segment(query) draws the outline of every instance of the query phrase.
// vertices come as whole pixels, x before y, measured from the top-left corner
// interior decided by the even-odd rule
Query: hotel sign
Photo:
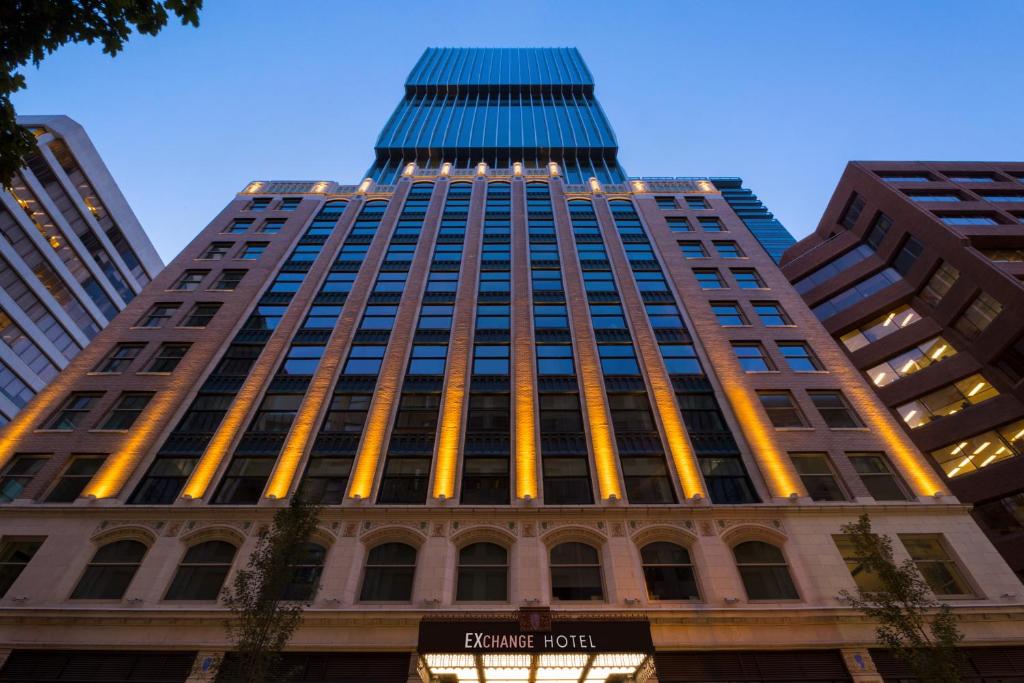
[[[546,630],[534,630],[523,620],[440,620],[424,619],[420,621],[418,650],[421,654],[430,653],[545,653],[568,652],[641,652],[650,653],[654,651],[648,620],[631,620],[609,621],[569,619],[565,620],[551,619]]]

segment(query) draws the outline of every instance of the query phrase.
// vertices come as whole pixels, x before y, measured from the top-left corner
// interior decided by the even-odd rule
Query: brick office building
[[[1018,580],[810,311],[713,180],[629,180],[618,165],[610,127],[593,97],[593,81],[576,50],[431,50],[414,69],[401,104],[381,135],[370,177],[360,183],[255,181],[249,184],[89,348],[0,435],[5,482],[14,480],[19,462],[37,461],[38,475],[17,481],[21,494],[3,509],[3,589],[0,635],[9,651],[0,680],[93,680],[176,681],[212,680],[212,663],[228,648],[216,592],[252,548],[254,534],[291,495],[303,495],[322,503],[321,523],[286,594],[309,603],[285,659],[308,681],[875,681],[904,675],[891,657],[871,650],[874,628],[835,597],[864,580],[839,529],[865,511],[962,617],[972,676],[1016,676],[1024,627]],[[82,460],[95,465],[95,476],[78,475]]]
[[[856,365],[865,374],[884,403],[901,422],[919,449],[929,455],[959,500],[975,504],[974,515],[1018,575],[1024,577],[1024,458],[1024,447],[1024,163],[858,162],[849,164],[816,232],[786,252],[782,269]]]

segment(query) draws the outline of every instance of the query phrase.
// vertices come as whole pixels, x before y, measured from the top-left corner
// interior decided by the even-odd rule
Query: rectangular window
[[[476,318],[476,330],[483,330],[488,329],[493,330],[508,330],[510,327],[510,305],[496,305],[478,304]]]
[[[42,544],[42,540],[26,539],[12,539],[4,540],[0,547],[0,597],[4,597],[32,559]]]
[[[282,318],[287,307],[282,305],[258,305],[255,310],[249,317],[242,328],[248,330],[271,331],[276,329]]]
[[[453,293],[457,291],[458,283],[458,273],[446,272],[429,272],[426,288],[426,293],[434,294],[443,293]],[[481,272],[481,277],[485,274]]]
[[[407,375],[426,375],[439,376],[444,374],[448,347],[442,344],[413,344]]]
[[[571,344],[547,344],[536,347],[538,375],[571,376],[575,374],[572,348]]]
[[[674,304],[645,304],[645,309],[652,328],[656,330],[665,329],[675,329],[680,330],[684,329],[683,322],[678,310]]]
[[[976,296],[968,307],[954,323],[954,328],[970,340],[979,336],[996,318],[1002,312],[1003,306],[1000,302],[986,292],[981,292]]]
[[[901,275],[905,276],[911,269],[923,252],[924,248],[923,244],[918,240],[912,236],[908,236],[894,258],[892,264],[893,269]]]
[[[301,197],[286,197],[282,199],[280,205],[276,208],[281,211],[295,211],[298,207],[301,201]]]
[[[104,430],[126,430],[131,427],[152,398],[153,393],[129,392],[124,392],[98,428]]]
[[[804,428],[808,426],[806,420],[789,391],[758,391],[757,395],[761,404],[773,426],[777,428]]]
[[[639,292],[669,292],[667,283],[661,272],[651,271],[636,271],[634,276]]]
[[[692,344],[658,344],[666,366],[667,372],[671,375],[702,375],[703,371],[694,348]]]
[[[386,347],[385,345],[353,345],[350,351],[348,359],[343,370],[343,374],[350,375],[375,375],[379,373]]]
[[[334,328],[342,310],[342,306],[338,305],[318,305],[314,304],[311,308],[302,326],[304,330],[314,329],[329,330]]]
[[[825,320],[851,307],[897,283],[904,281],[894,268],[888,267],[881,271],[857,282],[843,291],[820,303],[812,308],[812,312],[821,320]]]
[[[223,270],[215,283],[212,290],[225,291],[234,291],[240,283],[247,271],[245,270]]]
[[[732,274],[738,285],[741,289],[765,289],[767,288],[763,280],[759,274],[755,269],[731,269]]]
[[[247,242],[244,246],[238,257],[239,258],[245,260],[256,260],[260,258],[270,243],[264,242]]]
[[[303,394],[267,393],[254,416],[248,430],[249,432],[282,434],[288,432],[302,402]],[[241,474],[249,469],[243,465],[244,459],[236,458],[234,462],[238,464],[234,474]]]
[[[259,231],[261,234],[277,234],[281,232],[285,223],[284,219],[269,219],[264,222]],[[316,228],[314,227],[309,230],[310,233]]]
[[[212,242],[207,248],[198,258],[201,260],[220,260],[224,259],[234,243],[230,242]]]
[[[656,196],[655,200],[658,207],[663,210],[674,210],[678,208],[675,198],[671,196]]]
[[[251,228],[254,223],[254,219],[235,219],[221,232],[232,234],[239,234],[244,233],[251,229]]]
[[[841,391],[816,390],[808,392],[810,399],[829,428],[834,429],[863,428],[863,424]]]
[[[172,290],[179,291],[196,291],[205,277],[209,274],[210,270],[186,270],[172,288]]]
[[[141,320],[137,323],[136,327],[151,328],[160,328],[170,319],[180,306],[178,303],[158,303],[153,306]]]
[[[192,328],[202,328],[207,327],[221,307],[221,303],[197,303],[188,314],[181,326]]]
[[[271,198],[254,198],[250,203],[247,209],[251,211],[262,211],[266,210],[269,206],[271,202]]]
[[[869,369],[867,373],[875,386],[885,386],[897,380],[915,373],[933,364],[957,354],[957,350],[942,337],[935,337],[920,344]]]
[[[569,329],[568,315],[566,306],[561,304],[535,304],[533,308],[535,329],[554,329],[565,330]]]
[[[398,307],[395,305],[367,305],[359,329],[364,330],[391,330],[394,326],[395,319]]]
[[[744,326],[749,324],[748,320],[740,308],[738,302],[711,302],[711,308],[721,326]]]
[[[762,323],[766,326],[787,326],[792,325],[792,321],[778,302],[754,301],[752,304]]]
[[[325,344],[293,344],[288,351],[278,374],[290,376],[311,376],[315,373],[324,352]]]
[[[511,289],[510,271],[505,270],[497,271],[484,271],[480,273],[479,290],[480,293],[501,293],[508,294]]]
[[[892,469],[887,459],[883,453],[869,452],[852,452],[847,455],[865,487],[875,500],[882,501],[905,501],[909,499],[905,488]]]
[[[624,344],[598,344],[598,350],[603,374],[607,376],[640,376],[640,371],[632,345]]]
[[[423,304],[421,308],[417,329],[422,330],[450,330],[452,325],[454,307],[451,305],[435,305]]]
[[[191,345],[188,343],[163,343],[150,363],[145,372],[158,373],[169,373],[173,371],[187,352]]]
[[[688,241],[684,242],[679,242],[679,248],[684,257],[688,259],[698,259],[707,258],[708,254],[703,244],[698,241]]]
[[[704,197],[698,196],[686,196],[685,199],[688,208],[692,210],[701,210],[708,209],[708,204]]]
[[[627,329],[624,315],[622,307],[617,304],[590,304],[589,307],[593,328],[596,330],[623,330]]]
[[[854,193],[843,212],[839,221],[842,226],[847,229],[852,229],[855,225],[859,216],[862,212],[865,205],[863,198]]]
[[[766,372],[775,370],[774,365],[766,353],[762,345],[757,342],[732,342],[731,345],[742,369],[746,372]]]
[[[328,275],[321,288],[321,293],[346,293],[350,292],[356,277],[357,273],[351,273],[331,272]],[[291,275],[282,273],[282,275]]]
[[[399,293],[403,292],[407,281],[408,273],[396,272],[383,272],[378,275],[372,293]]]
[[[120,373],[126,371],[136,357],[138,357],[145,345],[146,344],[126,343],[120,343],[95,367],[94,372],[103,373]]]
[[[723,279],[717,269],[694,269],[694,274],[701,289],[721,289],[726,287]]]
[[[507,376],[509,372],[509,358],[510,350],[507,344],[475,344],[473,355],[473,375],[494,375]]]
[[[951,597],[969,597],[974,593],[957,563],[953,560],[945,545],[941,535],[901,535],[899,537],[918,570],[936,596]]]
[[[950,290],[957,281],[960,275],[958,270],[946,262],[942,262],[935,272],[929,279],[920,292],[919,297],[928,303],[933,306],[937,306]]]
[[[863,561],[858,555],[855,545],[849,537],[841,535],[834,535],[833,539],[839,552],[847,566],[856,585],[861,591],[872,592],[884,590],[885,587],[877,575],[863,567]]]
[[[987,431],[965,439],[959,439],[955,442],[930,453],[949,478],[971,473],[997,462],[1024,454],[1024,420],[1019,420],[994,430]]]
[[[817,372],[823,370],[823,366],[805,342],[791,341],[783,342],[779,341],[777,345],[790,370],[797,372]]]
[[[61,407],[53,416],[47,424],[47,429],[56,430],[73,430],[84,426],[85,417],[98,400],[101,394],[95,393],[76,393],[71,394]]]
[[[56,483],[45,498],[45,503],[73,503],[80,495],[89,482],[99,470],[105,459],[106,455],[73,455]]]
[[[891,228],[893,223],[892,219],[880,212],[875,218],[865,236],[865,243],[872,250],[877,252],[879,246]]]
[[[962,201],[961,196],[954,192],[906,192],[907,196],[913,201],[918,202],[935,202],[939,203],[958,202]]]
[[[715,217],[702,218],[704,217],[698,219],[700,224],[701,229],[705,232],[723,232],[724,228],[720,220]]]
[[[1024,203],[1024,193],[1014,192],[1004,192],[1002,193],[987,193],[981,194],[982,199],[989,202],[1016,203]]]
[[[848,500],[839,483],[826,452],[813,452],[811,453],[790,453],[790,458],[793,463],[794,467],[812,500],[819,501],[841,501]]]
[[[713,243],[719,257],[724,258],[739,258],[746,257],[736,242],[730,241],[714,241]]]
[[[941,216],[941,220],[946,224],[956,226],[994,225],[998,223],[993,217],[983,214],[962,214],[958,215],[949,215]]]
[[[903,305],[874,319],[859,328],[843,334],[840,339],[849,351],[855,351],[920,320],[921,316],[908,306]]]
[[[913,401],[901,405],[895,408],[909,428],[914,429],[929,423],[938,418],[954,414],[960,411],[998,396],[1000,392],[980,374],[976,373],[947,386],[931,392]]]
[[[305,273],[279,273],[270,287],[269,292],[276,293],[294,293],[298,291],[305,278]],[[346,274],[331,273],[329,277],[336,275],[350,275]]]
[[[889,173],[878,173],[879,177],[888,182],[898,183],[913,182],[929,182],[934,179],[928,174],[908,172],[893,172]]]
[[[17,498],[39,472],[47,460],[46,456],[40,455],[16,454],[0,474],[0,503],[10,502]]]
[[[671,216],[666,218],[669,229],[673,232],[677,232],[681,233],[692,232],[692,228],[687,218]]]

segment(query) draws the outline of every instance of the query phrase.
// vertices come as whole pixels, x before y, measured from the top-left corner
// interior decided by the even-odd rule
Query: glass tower
[[[375,147],[375,160],[367,175],[380,183],[392,183],[407,163],[414,163],[423,168],[438,167],[446,161],[456,167],[470,167],[482,162],[494,168],[508,168],[516,161],[530,167],[543,167],[553,161],[561,166],[568,183],[581,183],[593,176],[606,183],[620,183],[625,177],[617,159],[618,145],[610,124],[594,95],[594,81],[577,48],[428,48],[405,82],[405,95],[381,132]]]

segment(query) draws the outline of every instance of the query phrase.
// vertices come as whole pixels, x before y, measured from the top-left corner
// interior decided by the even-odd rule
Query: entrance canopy
[[[522,609],[518,614],[498,615],[496,619],[466,618],[456,614],[446,618],[423,619],[420,624],[418,651],[421,671],[428,682],[441,683],[642,683],[654,672],[653,645],[648,621],[644,619],[606,620],[553,617],[550,611],[542,609]]]

